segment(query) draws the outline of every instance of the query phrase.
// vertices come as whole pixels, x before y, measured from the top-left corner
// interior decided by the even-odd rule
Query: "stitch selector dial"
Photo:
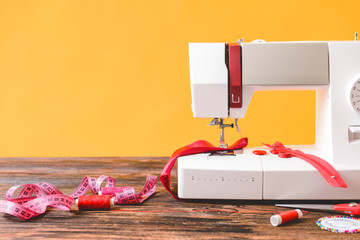
[[[360,77],[358,74],[357,76],[352,82],[351,88],[350,91],[350,103],[354,110],[359,114],[360,114]]]

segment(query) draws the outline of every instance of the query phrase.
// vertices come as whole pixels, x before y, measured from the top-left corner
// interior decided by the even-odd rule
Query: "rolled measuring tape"
[[[80,210],[107,210],[116,204],[140,204],[154,194],[156,189],[157,176],[147,175],[145,184],[142,190],[138,194],[133,187],[125,187],[115,188],[115,180],[111,177],[101,175],[99,178],[85,177],[75,191],[69,196],[64,194],[53,185],[45,182],[33,184],[27,184],[12,186],[7,192],[4,200],[0,200],[0,212],[15,216],[23,220],[27,220],[44,213],[48,207],[55,208],[61,210],[70,211],[75,200]],[[110,188],[120,190],[112,195],[97,195],[101,190],[101,184],[106,180],[106,184],[105,188]],[[22,188],[22,189],[16,198],[15,196],[16,190]],[[89,190],[95,195],[84,196]]]
[[[360,219],[352,217],[346,216],[330,216],[328,217],[321,218],[315,223],[323,230],[325,230],[338,233],[356,233],[360,232]]]
[[[122,192],[124,188],[125,187],[105,187],[100,190],[98,194],[101,195],[113,195],[118,192]]]

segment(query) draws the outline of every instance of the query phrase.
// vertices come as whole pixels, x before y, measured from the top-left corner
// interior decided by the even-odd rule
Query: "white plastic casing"
[[[197,154],[185,156],[178,158],[178,197],[186,199],[237,199],[292,200],[321,200],[360,199],[360,164],[356,165],[338,166],[336,168],[340,175],[349,187],[345,188],[336,188],[331,186],[321,175],[316,169],[304,160],[297,158],[279,158],[277,155],[269,154],[262,156],[254,155],[251,149],[245,149],[244,153],[233,156],[212,156],[208,154]],[[299,149],[304,152],[322,157],[321,152],[312,146],[288,146],[294,149]]]
[[[264,43],[242,43],[242,78],[243,86],[297,86],[328,85],[329,81],[328,72],[328,42],[266,42]]]
[[[215,117],[226,118],[228,117],[228,75],[227,68],[225,64],[225,43],[189,43],[189,55],[190,73],[191,85],[192,107],[194,117],[206,117],[211,118]]]
[[[226,61],[225,57],[226,48],[224,43],[189,43],[189,55],[192,108],[194,117],[223,118],[244,118],[254,91],[258,86],[264,90],[269,87],[274,88],[280,88],[285,87],[291,89],[297,88],[309,85],[313,87],[321,85],[328,85],[329,76],[328,63],[328,42],[266,42],[264,43],[244,43],[241,45],[242,59],[242,67],[241,71],[242,79],[242,108],[229,108],[228,70],[225,63]]]
[[[360,199],[360,182],[358,177],[360,173],[360,164],[356,165],[350,165],[334,166],[348,187],[346,188],[336,188],[330,185],[315,168],[304,160],[295,157],[289,158],[279,158],[277,155],[269,154],[261,157],[263,168],[263,178],[264,182],[263,187],[263,199],[272,200],[327,200],[350,199]],[[306,153],[315,155],[325,159],[320,151],[313,146],[287,146],[293,149],[299,149]]]
[[[316,125],[317,131],[317,140],[316,145],[324,152],[328,153],[327,159],[334,164],[338,165],[355,166],[360,163],[360,141],[354,141],[351,137],[358,137],[358,135],[351,135],[351,130],[356,131],[357,127],[360,127],[360,114],[353,109],[349,103],[349,88],[353,85],[354,77],[360,74],[360,42],[329,42],[330,85],[328,91],[324,93],[319,92],[317,101],[323,106],[317,106],[318,112],[318,121]]]
[[[262,168],[259,157],[251,154],[248,158],[242,158],[240,155],[236,156],[221,156],[217,155],[211,156],[207,153],[181,157],[178,160],[178,176],[180,181],[178,183],[178,196],[181,198],[195,198],[218,199],[262,199]]]

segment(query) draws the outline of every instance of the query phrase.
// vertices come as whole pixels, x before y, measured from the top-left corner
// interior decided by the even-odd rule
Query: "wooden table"
[[[78,211],[75,205],[70,212],[48,209],[47,213],[25,222],[9,215],[0,213],[0,239],[39,239],[43,238],[96,239],[239,239],[360,239],[360,234],[338,234],[325,231],[316,226],[316,220],[322,217],[331,215],[330,213],[316,212],[311,212],[298,221],[277,227],[273,227],[269,221],[270,216],[285,210],[274,206],[275,202],[263,201],[176,201],[165,191],[159,180],[156,193],[141,205],[118,205],[110,211]],[[133,186],[138,192],[142,189],[147,173],[159,176],[168,158],[160,157],[138,158],[110,157],[108,158],[0,158],[0,199],[4,199],[7,189],[14,185],[29,183],[49,182],[56,186],[65,194],[71,194],[76,188],[85,175],[97,177],[103,174],[115,178],[117,186]]]

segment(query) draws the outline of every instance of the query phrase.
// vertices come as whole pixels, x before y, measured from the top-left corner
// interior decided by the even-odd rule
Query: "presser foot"
[[[214,118],[208,125],[208,126],[212,126],[219,125],[220,131],[220,138],[219,140],[220,146],[218,147],[223,148],[227,148],[228,146],[229,145],[225,144],[225,129],[226,127],[230,127],[233,128],[234,126],[234,124],[225,124],[223,118]],[[238,132],[239,132],[239,128],[237,122],[238,119],[235,119],[235,125]]]

